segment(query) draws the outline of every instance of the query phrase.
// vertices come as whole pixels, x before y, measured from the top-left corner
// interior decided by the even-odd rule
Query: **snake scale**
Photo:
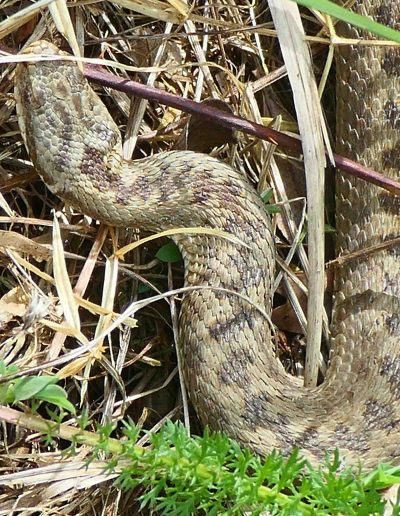
[[[239,172],[211,157],[187,151],[171,151],[136,161],[123,160],[119,131],[108,112],[73,61],[50,61],[18,64],[15,82],[15,94],[20,129],[33,163],[50,190],[81,211],[105,223],[118,226],[133,226],[153,232],[184,226],[214,227],[234,235],[247,245],[208,235],[178,235],[174,238],[185,260],[185,283],[189,286],[211,286],[217,288],[188,291],[182,300],[180,320],[180,348],[186,384],[193,403],[203,423],[222,431],[263,456],[276,447],[288,454],[296,446],[315,464],[322,461],[326,451],[338,448],[347,465],[362,462],[367,469],[382,461],[400,464],[400,248],[395,246],[348,261],[337,270],[330,366],[323,385],[308,390],[286,373],[274,353],[269,322],[254,305],[271,310],[272,281],[274,276],[274,249],[270,223],[258,194]],[[337,58],[338,88],[338,151],[394,178],[399,178],[400,125],[399,110],[399,50],[393,47],[343,46]],[[379,188],[338,173],[337,188],[338,251],[344,255],[400,235],[399,200]],[[400,25],[399,1],[358,1],[354,8],[361,13],[369,13],[382,23],[396,27]],[[30,46],[26,52],[38,54],[60,54],[55,46],[42,40]],[[341,26],[339,34],[358,39],[358,30]],[[254,306],[243,298],[218,288],[234,291],[250,298]]]

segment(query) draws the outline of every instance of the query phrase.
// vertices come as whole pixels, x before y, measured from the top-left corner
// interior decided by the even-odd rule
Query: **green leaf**
[[[264,191],[261,195],[261,197],[265,205],[265,209],[267,213],[272,214],[270,215],[276,214],[281,212],[281,207],[276,204],[269,204],[272,199],[274,194],[273,189],[271,189]]]
[[[66,391],[61,387],[57,385],[48,385],[35,396],[36,398],[53,404],[60,408],[63,408],[68,411],[74,414],[76,413],[76,409],[72,403],[68,401]]]
[[[265,208],[267,212],[268,213],[272,215],[276,214],[281,212],[281,207],[275,204],[268,204]]]
[[[385,39],[400,43],[400,32],[374,21],[369,18],[353,12],[329,0],[293,0],[298,4],[311,9],[315,9],[325,13],[337,19],[339,19],[359,28],[364,29]]]
[[[336,228],[335,228],[332,226],[328,224],[324,224],[324,233],[336,233]]]
[[[169,242],[161,247],[156,254],[156,258],[163,262],[170,263],[174,263],[182,260],[181,254],[177,246],[173,242]]]
[[[6,384],[0,384],[0,405],[4,405],[10,403],[11,400],[9,398],[9,394],[8,392],[9,386],[6,382]]]
[[[7,367],[5,363],[3,362],[5,361],[0,361],[0,376],[5,376],[7,373]]]
[[[274,193],[272,188],[265,191],[261,194],[261,197],[264,203],[269,203],[269,202],[273,197]]]
[[[17,401],[27,400],[36,396],[37,394],[48,386],[57,382],[58,378],[54,376],[41,376],[39,377],[25,377],[17,380],[13,388],[14,400]]]
[[[141,294],[147,293],[151,291],[152,290],[148,284],[140,282],[138,286],[138,293]]]
[[[16,365],[10,364],[12,365],[7,366],[4,361],[0,360],[0,377],[3,376],[10,375],[19,371],[19,369]]]

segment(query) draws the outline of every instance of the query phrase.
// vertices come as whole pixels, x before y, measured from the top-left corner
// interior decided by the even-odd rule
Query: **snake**
[[[400,246],[373,247],[400,235],[399,199],[378,187],[337,171],[336,199],[337,251],[347,259],[336,269],[329,368],[322,385],[306,389],[299,379],[287,373],[276,355],[270,320],[275,269],[274,239],[271,222],[260,197],[245,175],[215,158],[190,151],[167,151],[139,160],[123,159],[120,133],[112,117],[75,62],[68,60],[39,60],[44,55],[64,56],[63,52],[47,41],[36,41],[24,51],[39,56],[37,60],[18,63],[15,75],[15,98],[20,131],[32,162],[49,189],[72,207],[110,226],[133,227],[153,233],[185,227],[213,229],[232,235],[230,240],[217,232],[177,233],[172,237],[184,257],[186,290],[182,298],[179,323],[179,351],[185,383],[192,403],[203,425],[225,433],[261,457],[278,448],[285,456],[297,447],[312,464],[321,464],[327,454],[338,448],[343,464],[372,468],[381,462],[400,464]],[[337,54],[337,151],[394,179],[399,179],[400,124],[399,111],[399,49],[393,46],[342,45]],[[388,0],[357,0],[353,9],[395,28],[400,24],[400,2]],[[363,33],[344,24],[338,27],[339,35],[357,40]]]

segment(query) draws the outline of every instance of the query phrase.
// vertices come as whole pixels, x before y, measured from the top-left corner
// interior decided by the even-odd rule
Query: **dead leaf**
[[[177,143],[175,148],[181,150],[191,150],[197,152],[202,152],[207,153],[213,148],[229,143],[237,143],[236,131],[222,126],[204,117],[194,114],[189,117],[187,124],[183,130]],[[233,114],[231,107],[224,101],[217,99],[207,99],[202,102],[205,105]]]
[[[4,253],[7,248],[20,254],[27,254],[34,257],[39,262],[51,258],[51,250],[16,232],[12,231],[0,231],[0,252]]]

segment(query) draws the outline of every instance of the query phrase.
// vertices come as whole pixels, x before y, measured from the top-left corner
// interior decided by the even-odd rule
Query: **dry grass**
[[[163,242],[152,241],[128,251],[122,262],[114,253],[139,237],[133,230],[111,230],[66,207],[44,187],[28,160],[18,129],[12,95],[13,64],[2,67],[0,117],[2,132],[0,145],[2,230],[0,234],[1,277],[0,290],[1,360],[30,373],[59,373],[69,398],[80,410],[87,410],[91,422],[87,430],[94,431],[97,425],[129,416],[147,429],[157,428],[165,418],[182,416],[182,403],[172,341],[177,329],[174,309],[171,323],[170,304],[161,299],[139,309],[133,302],[181,286],[182,274],[178,267],[160,262],[154,254]],[[63,2],[54,3],[50,14],[43,1],[31,5],[27,13],[11,1],[5,3],[0,33],[2,48],[16,51],[32,41],[45,37],[67,47],[55,28],[64,29],[77,53],[116,64],[113,72],[194,100],[217,99],[228,103],[232,110],[245,118],[264,123],[274,121],[274,127],[297,131],[286,72],[266,2],[259,2],[257,11],[247,1],[195,2],[189,7],[184,1],[119,1],[105,2],[77,2],[69,8],[70,22]],[[92,463],[88,470],[81,468],[89,449],[81,447],[78,456],[68,457],[62,453],[67,444],[62,440],[46,446],[35,432],[3,422],[4,451],[0,458],[3,477],[9,480],[0,497],[0,514],[30,514],[33,508],[40,514],[134,514],[136,493],[122,494],[111,485],[101,463]],[[238,133],[235,144],[220,146],[211,152],[246,173],[262,193],[272,187],[282,212],[275,220],[280,248],[296,247],[296,253],[287,251],[284,279],[289,289],[290,260],[294,258],[303,270],[309,271],[307,255],[298,243],[303,223],[304,191],[303,165],[297,156],[289,157],[270,144]],[[131,100],[117,91],[99,91],[113,116],[123,129],[125,157],[136,158],[184,145],[180,135],[186,126],[187,116],[173,109],[139,99]],[[308,120],[307,130],[319,135],[325,134],[314,84],[308,76],[304,90],[313,92],[313,103],[318,116]],[[322,21],[307,17],[307,31],[323,40]],[[208,139],[208,124],[198,124],[191,146]],[[296,97],[296,109],[306,117],[311,114],[304,93]],[[324,160],[320,140],[317,144],[317,161],[313,160],[314,174],[320,172]],[[316,218],[321,217],[322,192],[320,183],[312,197],[318,201]],[[279,40],[288,42],[290,33],[284,26]],[[317,73],[322,73],[324,61],[317,56]],[[324,256],[320,247],[314,262]],[[22,402],[14,408],[25,411]],[[47,418],[44,407],[38,413]],[[0,419],[7,420],[0,407]],[[316,285],[321,293],[321,278]],[[321,44],[314,52],[324,50]],[[308,144],[315,145],[315,137]]]

